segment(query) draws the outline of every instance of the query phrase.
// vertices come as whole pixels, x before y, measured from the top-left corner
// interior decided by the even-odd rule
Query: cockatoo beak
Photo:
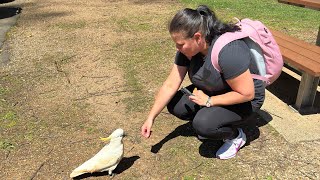
[[[104,138],[100,137],[100,140],[104,141],[108,141],[112,138],[110,136],[106,138]]]

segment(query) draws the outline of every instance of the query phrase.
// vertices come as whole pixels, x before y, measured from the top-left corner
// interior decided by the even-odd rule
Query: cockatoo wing
[[[75,169],[70,175],[70,177],[74,177],[78,176],[82,174],[89,173],[105,171],[109,168],[119,163],[123,156],[123,145],[120,141],[119,143],[111,143],[105,146],[94,156]]]

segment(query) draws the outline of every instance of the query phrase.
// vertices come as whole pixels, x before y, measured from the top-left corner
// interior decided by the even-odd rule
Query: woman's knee
[[[169,102],[167,106],[168,112],[177,117],[180,119],[185,120],[192,120],[194,116],[195,112],[194,112],[195,110],[193,106],[193,108],[188,105],[187,100],[183,99],[183,97],[178,98],[176,97]]]
[[[230,127],[218,127],[217,125],[209,123],[206,123],[206,121],[200,121],[196,119],[194,119],[193,124],[193,128],[194,128],[196,133],[201,136],[204,137],[214,140],[216,140],[229,139],[234,133],[234,129]]]
[[[208,120],[195,117],[192,123],[194,129],[197,134],[202,136],[207,137],[211,134],[215,133],[214,132],[217,128],[217,127],[213,125],[208,123]]]
[[[180,119],[185,120],[189,120],[192,118],[190,117],[191,115],[187,113],[180,108],[178,108],[178,107],[171,104],[168,104],[167,107],[168,112],[173,115]]]

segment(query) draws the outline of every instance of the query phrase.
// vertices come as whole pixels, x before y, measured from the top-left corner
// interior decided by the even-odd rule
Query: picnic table
[[[313,107],[319,81],[320,77],[320,25],[315,45],[307,43],[296,38],[287,35],[277,31],[273,31],[275,38],[280,47],[285,63],[294,68],[302,72],[301,80],[295,104],[295,108],[299,111],[301,111],[306,107]],[[278,0],[278,2],[295,5],[301,7],[310,8],[316,10],[320,10],[320,0]]]
[[[299,6],[304,7],[305,7],[318,10],[320,9],[320,0],[278,0],[278,2],[290,4]]]
[[[283,57],[285,63],[291,67],[303,73],[302,75],[294,107],[300,112],[301,112],[309,108],[313,108],[319,82],[320,72],[320,47],[313,44],[308,43],[278,31],[272,30],[272,33],[275,39],[278,44]]]

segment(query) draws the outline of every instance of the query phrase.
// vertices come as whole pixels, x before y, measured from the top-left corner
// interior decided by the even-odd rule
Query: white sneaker
[[[228,159],[236,156],[236,154],[242,146],[244,146],[246,142],[246,136],[242,129],[240,128],[238,128],[239,134],[235,139],[228,140],[224,140],[225,143],[220,147],[216,154],[216,157],[220,159]]]

